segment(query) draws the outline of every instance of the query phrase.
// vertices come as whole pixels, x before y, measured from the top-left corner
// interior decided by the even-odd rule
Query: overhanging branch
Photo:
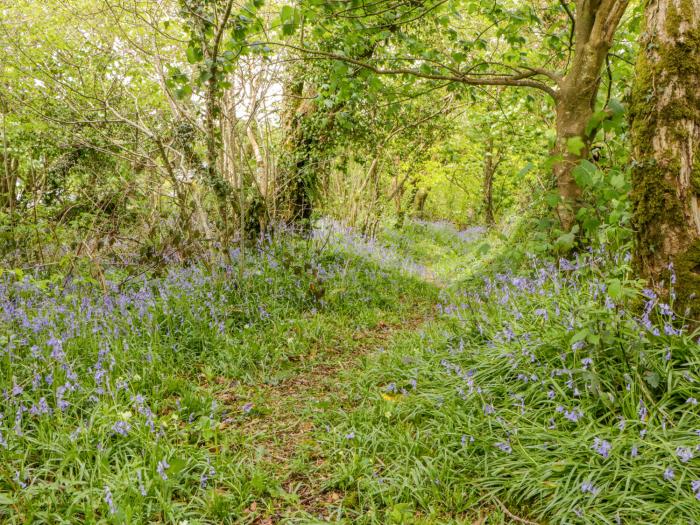
[[[552,79],[558,78],[554,74],[538,68],[526,68],[526,71],[511,75],[474,76],[464,75],[457,73],[450,74],[428,73],[410,68],[381,68],[365,62],[339,54],[317,50],[276,42],[268,42],[268,44],[290,48],[305,54],[340,61],[360,67],[379,75],[408,75],[423,79],[455,82],[475,86],[502,86],[525,87],[536,89],[546,93],[556,100],[558,96],[557,91],[548,85],[533,78],[538,75],[544,75]]]

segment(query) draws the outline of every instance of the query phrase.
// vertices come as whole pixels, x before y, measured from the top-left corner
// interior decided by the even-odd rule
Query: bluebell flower
[[[607,459],[609,455],[612,448],[611,444],[606,440],[602,440],[599,438],[594,438],[594,444],[592,445],[592,449],[604,458]]]
[[[168,480],[168,476],[166,472],[166,471],[170,466],[164,458],[163,460],[159,461],[157,467],[157,472],[163,480]]]
[[[676,454],[679,458],[682,463],[686,463],[691,460],[694,456],[693,455],[692,449],[685,447],[676,447]]]
[[[500,450],[509,454],[512,453],[512,449],[511,445],[507,442],[496,442],[494,446],[500,449]]]
[[[666,468],[663,474],[663,479],[667,481],[669,481],[673,480],[675,476],[675,472],[672,468],[668,467],[669,468]]]
[[[595,496],[599,494],[599,490],[598,488],[594,486],[592,482],[587,481],[582,483],[581,488],[581,492],[585,494],[585,493],[589,493]]]
[[[104,491],[104,499],[108,506],[110,514],[112,515],[116,514],[116,508],[110,488],[106,485],[105,484]]]
[[[147,492],[143,483],[142,474],[141,470],[140,469],[136,471],[139,489],[140,494],[144,497],[148,496],[147,495]]]
[[[112,427],[112,431],[116,434],[123,436],[127,436],[131,429],[131,425],[126,421],[120,420],[115,423]]]
[[[694,493],[695,493],[696,499],[700,500],[700,480],[695,480],[691,482],[691,488]]]

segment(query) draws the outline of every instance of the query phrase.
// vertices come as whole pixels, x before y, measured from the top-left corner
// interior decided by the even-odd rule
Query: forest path
[[[259,417],[249,419],[243,428],[260,459],[270,465],[277,487],[272,490],[273,498],[254,503],[248,510],[249,518],[247,522],[262,525],[281,523],[321,523],[308,516],[330,519],[329,513],[342,497],[340,493],[325,488],[326,481],[313,474],[327,461],[314,437],[315,433],[328,431],[317,424],[327,410],[352,410],[353,406],[348,394],[346,382],[349,375],[363,366],[362,362],[391,343],[392,339],[401,333],[416,331],[433,318],[434,304],[417,304],[401,318],[377,322],[374,326],[355,332],[352,341],[319,349],[310,359],[302,361],[291,370],[288,377],[276,384],[257,385],[255,396],[263,400],[264,410]]]

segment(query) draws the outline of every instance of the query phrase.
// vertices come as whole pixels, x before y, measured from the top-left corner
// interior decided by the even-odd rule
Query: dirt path
[[[309,475],[308,469],[296,469],[299,462],[308,465],[321,466],[326,460],[312,436],[317,429],[313,421],[314,415],[332,407],[336,408],[344,406],[348,400],[342,381],[347,372],[359,368],[362,359],[388,344],[397,333],[416,330],[432,318],[432,311],[421,307],[400,322],[390,323],[380,322],[372,328],[354,333],[353,342],[349,349],[323,348],[310,363],[303,365],[285,380],[275,385],[259,386],[258,395],[264,394],[266,413],[247,421],[242,430],[249,434],[256,447],[264,451],[264,459],[275,466],[276,477],[287,494],[294,496],[279,499],[274,509],[270,509],[261,516],[260,504],[253,504],[249,510],[251,517],[250,523],[265,525],[277,523],[292,513],[307,513],[318,517],[342,496],[337,493],[323,491],[324,480]]]

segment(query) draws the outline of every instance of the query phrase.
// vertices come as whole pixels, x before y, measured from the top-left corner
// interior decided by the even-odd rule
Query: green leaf
[[[0,505],[6,505],[8,506],[13,505],[17,502],[16,501],[12,496],[6,493],[0,493]]]
[[[192,89],[190,85],[185,85],[180,88],[176,89],[174,93],[176,98],[179,100],[182,100],[188,98],[192,93]]]
[[[624,175],[621,173],[617,173],[610,178],[610,183],[614,188],[618,189],[622,189],[624,186],[626,181]]]
[[[584,328],[579,331],[572,337],[571,342],[572,344],[583,340],[588,336],[590,332],[588,328]]]
[[[644,378],[647,383],[653,388],[657,388],[659,386],[660,382],[660,378],[658,374],[654,372],[650,371],[646,371],[644,375]]]
[[[294,7],[288,5],[284,5],[281,9],[280,15],[280,19],[283,24],[289,22],[293,19],[294,15]]]
[[[194,64],[200,61],[203,57],[200,49],[193,47],[188,47],[186,50],[187,59],[190,64]]]
[[[621,281],[618,279],[610,279],[607,284],[607,289],[608,293],[612,298],[617,300],[621,298],[623,294],[623,289]]]
[[[571,153],[575,155],[580,155],[582,151],[585,147],[585,144],[583,140],[580,136],[574,136],[567,139],[567,150]]]
[[[580,187],[584,188],[592,186],[595,180],[594,174],[596,174],[597,168],[594,164],[589,161],[584,159],[572,170],[572,174],[576,182]]]
[[[560,201],[560,197],[558,193],[556,192],[548,192],[545,196],[545,201],[549,207],[554,207],[558,205]]]

